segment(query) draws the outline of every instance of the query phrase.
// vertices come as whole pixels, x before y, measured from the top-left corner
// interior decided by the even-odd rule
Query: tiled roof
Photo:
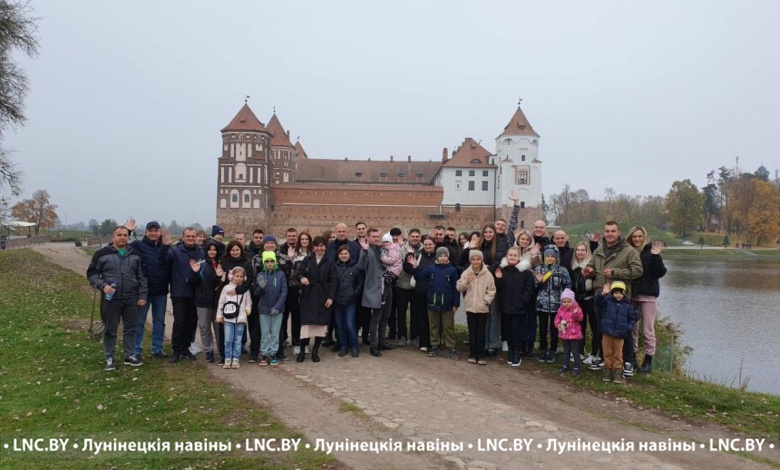
[[[299,141],[296,141],[296,143],[294,147],[297,153],[298,158],[309,158]]]
[[[265,127],[254,114],[247,104],[245,104],[229,124],[221,130],[221,132],[236,131],[254,131],[267,132]]]
[[[520,106],[518,106],[517,110],[504,130],[498,137],[507,136],[515,136],[522,135],[540,137],[533,129],[530,123],[524,114]]]
[[[441,166],[442,162],[403,161],[342,160],[310,159],[299,159],[295,179],[297,183],[308,182],[351,183],[380,183],[395,184],[399,183],[429,185]]]
[[[280,122],[275,113],[274,113],[269,122],[267,126],[267,130],[272,134],[271,145],[273,147],[278,147],[276,146],[294,148],[288,137],[283,127]]]
[[[444,166],[450,167],[467,168],[481,168],[496,167],[490,163],[489,158],[492,154],[488,151],[472,138],[467,137],[461,145],[455,152],[452,158],[448,159]]]

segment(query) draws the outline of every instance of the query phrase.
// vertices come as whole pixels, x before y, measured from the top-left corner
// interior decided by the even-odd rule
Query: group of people
[[[248,362],[271,367],[286,359],[287,331],[296,361],[320,361],[320,348],[332,346],[339,357],[358,357],[360,338],[375,358],[396,347],[413,346],[433,357],[443,354],[458,360],[455,342],[455,313],[462,304],[469,329],[468,363],[482,365],[505,350],[508,365],[521,366],[523,356],[554,364],[557,360],[559,339],[564,344],[561,371],[580,375],[583,366],[604,371],[604,380],[620,382],[635,371],[641,324],[645,355],[639,371],[651,372],[655,346],[655,321],[660,278],[667,272],[661,257],[663,243],[651,243],[644,228],[635,225],[624,238],[616,222],[607,221],[602,235],[597,233],[571,247],[566,232],[557,229],[549,238],[546,223],[536,220],[531,231],[516,227],[520,201],[513,192],[514,209],[508,223],[502,218],[470,234],[438,225],[424,234],[419,229],[382,231],[358,221],[353,239],[345,223],[317,236],[290,227],[283,242],[257,228],[249,240],[240,232],[225,246],[223,229],[214,225],[211,236],[187,227],[178,245],[152,221],[141,240],[128,241],[136,228],[133,219],[114,230],[113,243],[95,253],[87,274],[91,284],[104,293],[101,309],[106,326],[104,345],[107,370],[113,370],[118,321],[123,321],[125,365],[141,366],[144,329],[149,309],[152,313],[152,356],[168,358],[163,348],[165,309],[169,290],[174,316],[170,362],[196,358],[195,337],[197,330],[207,363],[216,361],[215,352],[224,368],[239,368],[242,353],[248,353]],[[589,326],[593,340],[586,354],[585,334]]]

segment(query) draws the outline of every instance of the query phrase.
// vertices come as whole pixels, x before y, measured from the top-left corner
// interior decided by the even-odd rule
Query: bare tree
[[[27,76],[14,59],[14,54],[19,51],[29,57],[35,57],[38,53],[38,18],[31,15],[33,11],[28,0],[0,0],[0,141],[4,136],[4,132],[12,127],[23,125],[26,119],[23,109],[24,99],[29,89]],[[18,196],[21,192],[21,179],[22,175],[10,157],[11,151],[0,146],[0,187],[7,186],[13,195]]]

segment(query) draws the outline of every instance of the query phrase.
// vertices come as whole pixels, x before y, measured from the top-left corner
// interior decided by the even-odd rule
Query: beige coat
[[[462,304],[466,311],[473,313],[488,313],[496,294],[496,288],[493,274],[485,267],[476,275],[470,265],[462,274],[456,285],[457,290],[464,294],[464,300]],[[470,282],[466,280],[473,275],[474,277]]]

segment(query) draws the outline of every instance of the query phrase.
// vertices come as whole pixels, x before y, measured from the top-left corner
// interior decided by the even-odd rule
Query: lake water
[[[748,390],[780,394],[780,272],[780,263],[745,254],[742,259],[664,259],[669,272],[661,281],[659,304],[660,315],[668,317],[683,328],[681,343],[694,349],[686,362],[686,368],[697,377],[728,385],[738,386],[738,376],[741,366],[743,379],[749,377]]]

